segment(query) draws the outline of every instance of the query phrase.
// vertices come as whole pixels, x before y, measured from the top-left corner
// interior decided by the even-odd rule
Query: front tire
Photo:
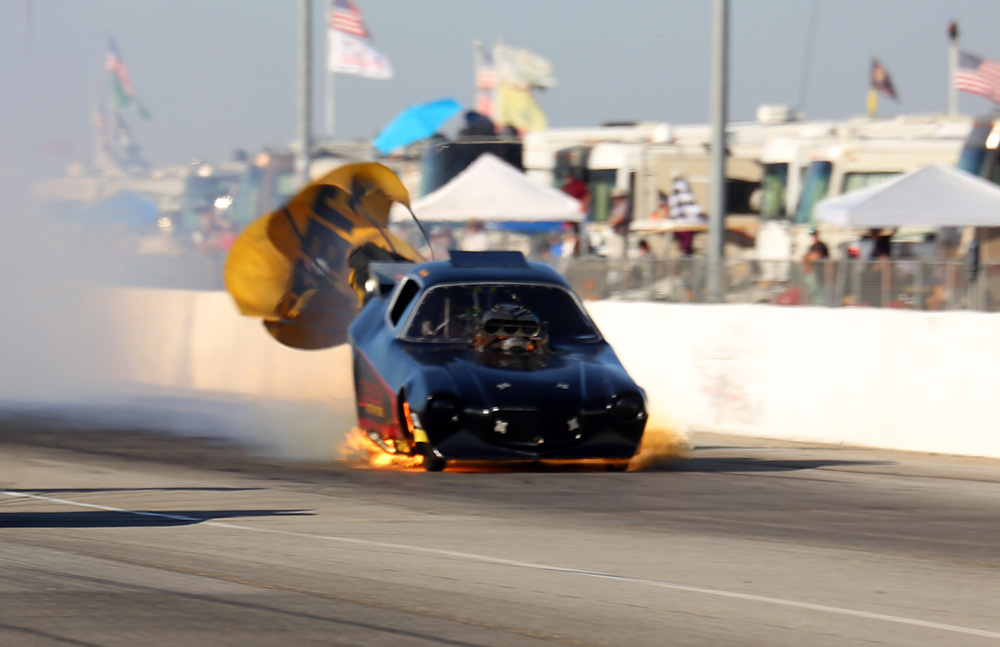
[[[419,452],[423,457],[423,466],[427,472],[438,472],[443,471],[446,465],[446,459],[440,457],[434,454],[429,444],[421,443],[419,448]]]

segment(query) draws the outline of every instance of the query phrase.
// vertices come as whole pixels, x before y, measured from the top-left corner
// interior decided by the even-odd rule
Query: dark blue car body
[[[442,470],[447,460],[553,460],[604,459],[611,468],[622,467],[637,450],[647,419],[645,393],[629,376],[608,343],[604,340],[564,278],[545,263],[527,262],[518,252],[452,252],[451,260],[417,264],[371,264],[366,304],[349,329],[360,427],[387,452],[423,455],[427,470]]]

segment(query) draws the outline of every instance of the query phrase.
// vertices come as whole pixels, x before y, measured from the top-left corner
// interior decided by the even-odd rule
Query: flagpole
[[[299,113],[298,136],[300,151],[299,159],[300,163],[299,174],[300,183],[303,187],[310,181],[309,166],[311,147],[311,59],[312,55],[311,46],[311,0],[300,0],[299,63],[299,86],[298,109]]]
[[[335,121],[334,74],[330,65],[330,57],[332,45],[332,15],[330,10],[332,3],[326,1],[324,9],[325,12],[324,19],[326,26],[326,49],[325,80],[324,121],[324,130],[326,138],[331,142],[334,140]]]
[[[106,154],[102,137],[106,137],[107,129],[106,115],[103,112],[102,108],[103,104],[100,98],[100,91],[97,83],[91,83],[91,100],[93,116],[92,118],[94,122],[92,126],[93,136],[93,164],[95,169],[103,170],[105,166],[104,159],[102,153]],[[104,135],[100,130],[99,123],[104,122]]]
[[[111,167],[121,169],[121,156],[117,153],[120,146],[119,123],[117,109],[112,101],[108,101],[106,108],[106,113],[109,141],[109,150],[113,167]]]
[[[707,295],[710,302],[719,303],[724,301],[723,271],[724,255],[724,237],[726,210],[725,195],[728,52],[728,0],[714,0],[713,9],[710,81],[711,89],[710,105],[711,127],[709,215],[708,232],[709,236],[708,247]]]
[[[327,70],[326,75],[325,102],[325,133],[327,138],[332,142],[334,138],[335,115],[334,110],[335,106],[334,99],[334,72]]]
[[[505,83],[504,74],[506,66],[506,59],[502,54],[504,45],[502,39],[497,39],[494,43],[492,52],[495,77],[495,83],[493,109],[493,118],[495,126],[506,125],[499,122],[500,118],[504,116],[503,103],[504,92],[503,87]]]
[[[953,117],[958,115],[958,92],[955,81],[958,69],[959,55],[959,47],[958,40],[959,36],[957,22],[953,21],[948,26],[949,44],[948,53],[949,65],[948,115]]]
[[[30,0],[22,0],[22,39],[23,54],[21,74],[22,90],[21,105],[23,124],[21,153],[22,157],[21,173],[23,173],[23,181],[18,184],[23,187],[33,180],[34,156],[32,137],[32,133],[34,129],[34,120],[32,110],[34,96],[34,85],[32,80],[33,60],[33,40],[32,9]]]
[[[479,98],[481,90],[479,85],[480,62],[482,57],[481,52],[483,47],[481,42],[477,40],[478,41],[473,41],[474,64],[473,77],[473,100],[472,104],[478,112],[479,102]]]

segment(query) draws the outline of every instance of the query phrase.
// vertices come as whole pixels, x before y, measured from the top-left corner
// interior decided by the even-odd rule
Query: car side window
[[[390,321],[393,325],[397,325],[403,313],[420,289],[419,285],[414,280],[407,278],[400,287],[389,314]]]
[[[453,342],[467,339],[471,337],[472,288],[466,285],[433,286],[425,294],[423,298],[415,308],[411,323],[405,335],[409,339],[431,340],[439,342]]]

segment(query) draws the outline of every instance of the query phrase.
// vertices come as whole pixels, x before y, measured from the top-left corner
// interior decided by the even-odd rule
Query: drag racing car
[[[427,471],[441,471],[449,460],[536,460],[601,459],[611,469],[624,469],[639,445],[647,419],[645,392],[633,382],[562,276],[548,265],[527,261],[520,252],[451,252],[450,260],[425,263],[371,263],[367,270],[365,305],[348,330],[353,356],[359,426],[386,452],[422,456]]]
[[[528,261],[518,252],[451,252],[450,260],[427,262],[415,248],[388,230],[390,209],[395,203],[409,209],[409,194],[397,175],[379,163],[347,164],[306,185],[281,208],[254,221],[238,236],[228,254],[224,271],[226,287],[242,315],[259,318],[266,332],[282,345],[301,350],[318,350],[349,342],[352,347],[359,425],[376,447],[391,454],[422,457],[428,471],[441,471],[449,460],[563,460],[596,459],[621,470],[637,450],[648,417],[644,391],[633,382],[562,276],[547,265]]]

